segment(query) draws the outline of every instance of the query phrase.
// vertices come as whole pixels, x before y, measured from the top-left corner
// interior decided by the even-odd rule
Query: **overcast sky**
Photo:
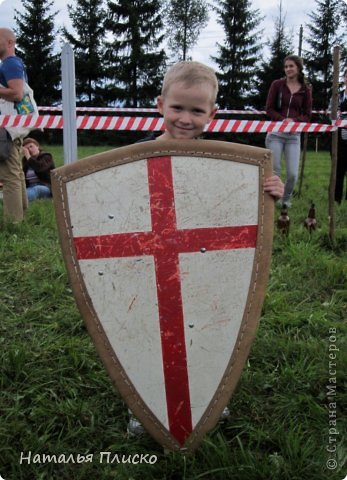
[[[308,14],[316,9],[316,0],[283,0],[282,3],[283,14],[285,15],[285,24],[288,33],[292,33],[293,37],[294,53],[298,51],[300,25],[304,26],[304,37],[305,35],[305,24],[310,21]],[[223,30],[218,24],[213,14],[210,14],[210,20],[209,24],[201,33],[199,41],[192,53],[193,59],[211,64],[211,55],[216,55],[216,42],[223,43]],[[259,9],[261,14],[265,19],[259,26],[264,29],[264,42],[273,38],[274,28],[274,23],[279,14],[279,0],[251,0],[252,9]],[[13,28],[15,26],[14,17],[14,9],[21,11],[22,7],[21,0],[0,0],[0,26],[9,27]],[[56,20],[57,26],[65,25],[69,29],[70,23],[67,11],[66,2],[73,3],[68,0],[55,0],[51,12],[59,11]]]
[[[305,24],[310,21],[308,14],[315,10],[316,4],[316,0],[282,0],[282,13],[285,17],[285,22],[286,32],[291,35],[293,39],[294,53],[298,52],[300,26],[302,25],[305,31]],[[209,15],[211,16],[209,24],[201,34],[198,45],[194,48],[193,53],[197,60],[208,62],[209,57],[216,54],[216,49],[215,45],[216,41],[223,44],[224,33],[221,26],[217,23],[214,15]],[[279,15],[279,0],[254,0],[251,2],[252,10],[258,9],[264,18],[263,22],[258,27],[264,30],[263,35],[263,43],[273,39],[275,22]]]

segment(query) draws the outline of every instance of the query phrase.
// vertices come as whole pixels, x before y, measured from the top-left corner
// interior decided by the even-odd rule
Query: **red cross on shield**
[[[263,178],[271,173],[271,162],[268,150],[220,142],[200,141],[182,142],[150,142],[113,150],[55,170],[52,176],[53,193],[62,248],[76,301],[105,367],[128,405],[156,440],[171,450],[187,451],[196,448],[206,432],[216,424],[238,381],[255,333],[266,285],[271,250],[273,201],[262,191]]]

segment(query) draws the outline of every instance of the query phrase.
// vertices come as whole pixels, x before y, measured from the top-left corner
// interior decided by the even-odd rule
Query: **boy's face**
[[[193,139],[197,137],[204,131],[205,125],[209,123],[213,118],[217,109],[212,102],[212,88],[207,84],[197,84],[188,88],[184,83],[180,82],[171,85],[164,96],[159,96],[157,100],[158,109],[164,118],[166,129],[165,133],[157,138],[162,139]]]

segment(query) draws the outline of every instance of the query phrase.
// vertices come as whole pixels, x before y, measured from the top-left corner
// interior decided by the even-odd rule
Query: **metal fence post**
[[[61,58],[62,78],[62,93],[63,115],[63,133],[64,155],[64,164],[72,163],[73,161],[77,160],[77,137],[76,114],[76,102],[75,79],[75,74],[74,53],[70,44],[67,43],[63,46]]]

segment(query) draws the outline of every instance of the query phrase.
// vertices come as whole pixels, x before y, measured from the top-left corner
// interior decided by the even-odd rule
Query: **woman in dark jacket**
[[[282,121],[283,123],[294,122],[309,122],[312,110],[312,96],[310,86],[306,83],[303,72],[303,64],[301,58],[295,55],[289,55],[284,60],[284,67],[285,77],[272,82],[268,95],[266,105],[266,112],[272,121]],[[273,152],[274,174],[280,176],[281,172],[281,159],[283,153],[286,165],[286,178],[285,189],[282,203],[290,207],[290,201],[298,175],[300,155],[300,133],[291,133],[273,132],[266,135],[266,147]]]
[[[41,198],[48,198],[52,196],[51,191],[51,186],[50,171],[55,168],[54,162],[51,154],[40,150],[40,145],[35,139],[27,137],[23,142],[23,152],[24,156],[23,161],[23,168],[25,175],[26,189],[29,202]]]

